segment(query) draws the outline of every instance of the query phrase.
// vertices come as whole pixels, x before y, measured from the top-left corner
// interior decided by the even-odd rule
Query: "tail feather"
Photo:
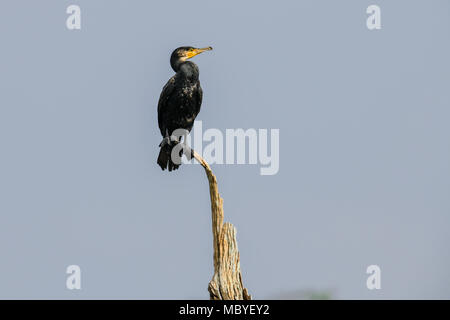
[[[164,144],[160,149],[159,155],[157,161],[158,165],[160,166],[162,170],[169,169],[167,170],[172,171],[178,169],[180,165],[176,164],[172,161],[171,155],[173,147],[177,144],[168,145],[170,144]],[[180,152],[180,157],[182,153],[183,152]]]

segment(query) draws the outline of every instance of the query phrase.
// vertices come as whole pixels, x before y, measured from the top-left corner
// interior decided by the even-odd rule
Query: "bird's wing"
[[[200,111],[201,105],[202,104],[203,92],[199,81],[198,86],[198,90],[196,91],[197,95],[197,103],[195,112],[195,116],[197,116]]]
[[[167,103],[175,87],[175,74],[174,76],[170,78],[163,88],[159,99],[158,106],[158,122],[160,130],[162,135],[165,136],[165,133],[166,129],[164,126],[163,115],[164,117],[164,109],[166,109]]]
[[[200,111],[202,102],[203,94],[203,92],[199,82],[197,84],[196,90],[194,90],[194,93],[192,97],[192,103],[188,113],[184,117],[186,129],[190,132],[192,128],[195,120]]]

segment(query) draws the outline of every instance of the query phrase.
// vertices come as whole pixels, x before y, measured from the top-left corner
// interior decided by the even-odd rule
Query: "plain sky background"
[[[161,88],[173,73],[168,62],[171,51],[180,45],[213,46],[214,50],[193,59],[199,65],[204,97],[200,118],[204,128],[280,128],[280,171],[275,176],[260,176],[258,165],[214,165],[225,209],[225,219],[237,227],[244,283],[255,298],[299,297],[304,290],[331,292],[334,298],[378,299],[383,298],[450,298],[450,42],[450,0],[230,1],[3,0],[0,5],[0,298],[91,298],[208,299],[207,285],[213,274],[209,192],[202,167],[187,164],[174,173],[162,172],[156,163],[160,136],[155,111]],[[82,291],[68,291],[65,286],[67,265],[78,264],[82,270]],[[75,3],[82,9],[82,30],[66,30],[66,8]],[[373,3],[381,7],[382,30],[369,31],[366,26],[366,8]],[[375,263],[382,269],[381,290],[366,289],[366,268]]]

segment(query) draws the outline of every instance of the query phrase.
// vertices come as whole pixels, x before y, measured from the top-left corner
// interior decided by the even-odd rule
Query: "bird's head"
[[[180,47],[174,50],[171,56],[170,62],[172,67],[175,71],[177,71],[180,65],[180,64],[193,57],[203,52],[212,50],[212,47],[198,48],[196,48],[188,46],[183,46],[185,47]]]

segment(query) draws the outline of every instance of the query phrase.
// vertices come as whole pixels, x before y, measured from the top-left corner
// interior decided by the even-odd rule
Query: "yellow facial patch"
[[[186,53],[187,59],[189,59],[205,51],[213,50],[212,49],[212,47],[208,47],[204,48],[195,48],[190,50]]]
[[[188,60],[189,59],[193,57],[198,54],[200,53],[195,50],[197,49],[192,49],[194,50],[190,50],[186,52],[186,56]]]

